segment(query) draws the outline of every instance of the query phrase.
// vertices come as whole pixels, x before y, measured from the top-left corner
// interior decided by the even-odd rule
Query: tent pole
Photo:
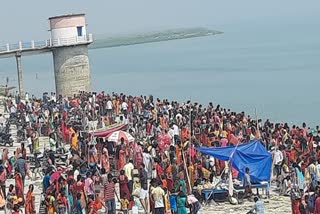
[[[191,184],[188,170],[185,159],[183,148],[183,145],[182,147],[181,150],[182,148],[182,153],[184,165],[186,172],[188,182],[189,188],[189,192],[191,189]]]
[[[256,137],[255,135],[256,139],[260,139],[261,138],[260,133],[259,127],[258,124],[258,120],[257,111],[255,107],[255,111],[256,123],[256,134],[255,132]]]
[[[191,105],[192,105],[191,101],[191,97],[190,96],[190,101],[189,114],[190,120],[189,118],[190,126],[190,131],[189,146],[189,150],[191,153],[192,145],[192,114]],[[191,156],[189,153],[189,164],[191,164]],[[191,189],[191,186],[190,187]]]
[[[236,146],[232,152],[229,158],[229,172],[228,172],[229,174],[229,196],[231,195],[232,197],[233,195],[233,188],[232,173],[232,159],[234,154],[237,149],[238,146],[240,142],[238,140],[238,142]],[[232,188],[232,192],[231,192],[231,188]],[[230,192],[232,193],[230,195]]]

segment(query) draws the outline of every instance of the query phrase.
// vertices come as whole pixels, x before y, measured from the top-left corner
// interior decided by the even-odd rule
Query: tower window
[[[83,30],[82,32],[83,27],[82,26],[78,26],[77,29],[77,33],[79,37],[83,36]]]

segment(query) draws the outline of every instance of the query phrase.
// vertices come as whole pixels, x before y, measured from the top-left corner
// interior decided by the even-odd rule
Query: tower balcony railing
[[[93,38],[92,34],[88,34],[88,35],[79,36],[64,38],[53,39],[49,39],[47,42],[50,47],[65,46],[73,45],[82,44],[92,43],[93,42]]]
[[[0,45],[0,54],[13,53],[11,52],[22,51],[29,51],[43,49],[54,47],[64,46],[68,46],[80,44],[88,44],[93,42],[93,35],[91,34],[87,34],[89,35],[71,37],[67,38],[50,39],[42,41],[35,41],[33,40],[29,42],[24,42],[20,41],[17,43],[10,44],[8,43],[4,45]]]

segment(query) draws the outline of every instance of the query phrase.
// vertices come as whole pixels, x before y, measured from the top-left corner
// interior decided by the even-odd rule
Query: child
[[[171,214],[171,210],[170,206],[169,195],[168,190],[165,186],[165,188],[163,188],[165,193],[164,197],[165,207],[165,214]]]
[[[48,192],[47,195],[45,202],[46,204],[48,214],[54,214],[55,210],[53,202],[55,201],[55,198],[54,198],[52,193],[50,192]]]
[[[161,175],[161,179],[162,185],[163,188],[167,188],[167,179],[165,175]]]
[[[77,197],[76,204],[76,213],[79,214],[83,214],[82,210],[83,210],[82,204],[81,201],[81,193],[78,192],[76,196]]]
[[[88,197],[87,211],[86,213],[94,214],[98,214],[98,208],[96,206],[94,199],[94,195],[88,195],[87,199]]]
[[[128,212],[128,208],[129,202],[127,198],[126,200],[126,193],[122,194],[124,195],[123,199],[121,199],[121,207],[124,214],[127,214]]]
[[[10,184],[9,189],[7,195],[7,208],[9,209],[13,209],[13,201],[14,197],[16,197],[15,193],[14,186],[13,184]]]
[[[66,197],[65,196],[64,192],[60,191],[60,193],[58,197],[58,205],[59,213],[66,213],[68,205],[68,202]]]
[[[170,195],[169,196],[170,205],[171,211],[172,214],[176,214],[177,212],[177,206],[176,197],[177,197],[174,192],[174,190],[172,190]]]
[[[12,214],[20,214],[19,205],[17,204],[15,204],[13,208],[13,210]]]
[[[100,196],[100,192],[96,192],[95,197],[95,205],[98,210],[102,209],[103,206],[105,210],[107,210],[106,206],[104,204],[101,200]]]
[[[139,179],[134,179],[133,190],[133,192],[137,189],[141,188],[141,183],[140,185]]]

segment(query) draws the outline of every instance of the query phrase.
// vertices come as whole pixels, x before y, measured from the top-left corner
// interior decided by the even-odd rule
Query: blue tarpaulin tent
[[[218,159],[226,161],[231,160],[232,166],[239,171],[240,178],[244,176],[246,166],[250,169],[250,176],[252,180],[256,182],[263,181],[269,181],[271,174],[272,158],[271,154],[267,151],[260,141],[252,141],[252,142],[240,144],[238,146],[218,147],[197,147],[196,149],[201,152],[208,155],[212,156]]]

